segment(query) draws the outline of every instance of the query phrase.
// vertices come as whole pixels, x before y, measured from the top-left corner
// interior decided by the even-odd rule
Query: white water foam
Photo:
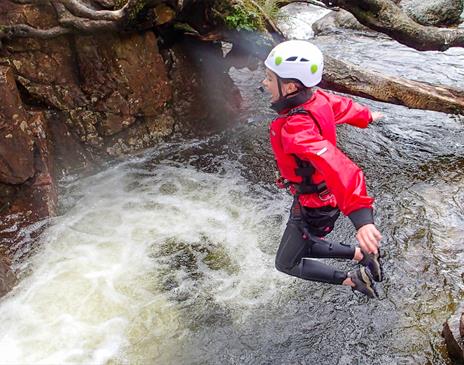
[[[308,4],[300,3],[294,3],[282,8],[279,12],[279,18],[277,25],[288,39],[297,39],[306,40],[314,37],[314,32],[312,29],[312,24],[330,12],[330,10]]]
[[[288,197],[279,200],[264,192],[254,200],[245,182],[233,171],[222,176],[199,172],[192,168],[160,165],[149,171],[137,163],[128,162],[86,179],[72,183],[72,207],[66,214],[53,220],[42,236],[40,249],[27,263],[27,274],[10,294],[0,302],[0,364],[33,363],[38,364],[89,363],[95,364],[120,363],[172,362],[183,347],[183,340],[190,329],[185,325],[188,314],[180,308],[186,303],[176,300],[181,293],[193,305],[199,296],[211,296],[216,305],[231,308],[235,321],[246,316],[247,309],[272,299],[279,281],[290,280],[274,270],[273,256],[282,227],[281,219],[277,224],[267,226],[275,211],[283,213]],[[192,253],[195,276],[189,275],[189,264],[175,256],[183,252]],[[167,277],[175,280],[172,288],[166,288]]]

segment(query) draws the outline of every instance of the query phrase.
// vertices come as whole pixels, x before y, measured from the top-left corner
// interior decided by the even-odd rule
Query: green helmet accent
[[[275,63],[277,66],[281,64],[283,60],[282,61],[282,57],[278,56],[275,58]]]
[[[317,72],[318,68],[319,67],[315,64],[312,64],[311,67],[311,73],[314,74]]]

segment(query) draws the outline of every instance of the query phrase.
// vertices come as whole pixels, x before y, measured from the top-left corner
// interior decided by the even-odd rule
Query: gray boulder
[[[336,11],[332,11],[317,21],[312,25],[313,30],[315,35],[327,34],[330,33],[335,32],[339,29],[350,29],[364,31],[372,31],[372,30],[358,22],[358,20],[349,12],[342,9]]]
[[[410,17],[420,24],[436,26],[443,25],[451,25],[460,23],[460,18],[464,8],[464,0],[402,0],[400,6]]]

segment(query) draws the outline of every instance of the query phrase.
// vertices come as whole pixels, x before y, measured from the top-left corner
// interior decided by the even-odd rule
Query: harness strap
[[[292,185],[297,192],[301,194],[322,193],[327,191],[327,186],[325,182],[318,184],[314,184],[312,181],[312,177],[315,171],[314,166],[308,161],[303,160],[295,155],[294,156],[298,166],[295,170],[295,174],[302,177],[302,183],[298,184],[289,182],[288,186]],[[314,122],[317,127],[320,134],[322,135],[322,130],[318,121],[314,117],[311,112],[301,107],[290,110],[287,114],[287,116],[291,116],[299,114],[308,115]]]
[[[291,183],[296,191],[301,194],[322,193],[326,191],[327,187],[325,182],[323,182],[319,184],[310,184],[312,185],[303,184]]]
[[[318,121],[314,117],[311,112],[301,107],[300,107],[290,110],[287,114],[287,116],[292,116],[298,114],[308,115],[314,122],[317,127],[320,134],[322,135],[322,130]]]
[[[295,171],[296,175],[304,177],[311,176],[314,172],[314,167],[310,166],[306,167],[299,167],[295,169]]]

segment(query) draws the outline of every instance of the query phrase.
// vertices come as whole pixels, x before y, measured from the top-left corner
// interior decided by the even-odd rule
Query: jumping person
[[[374,199],[367,195],[365,179],[361,169],[336,147],[336,125],[345,123],[365,129],[369,123],[381,117],[380,113],[372,112],[348,98],[328,93],[314,87],[321,81],[323,69],[323,56],[318,47],[306,41],[290,40],[277,45],[270,53],[265,61],[266,75],[263,85],[271,94],[272,108],[280,115],[270,124],[270,138],[278,169],[277,184],[280,188],[287,188],[294,197],[289,219],[276,256],[276,268],[284,273],[308,280],[349,286],[371,298],[377,296],[373,282],[383,280],[379,257],[380,233],[374,224],[372,203]],[[350,219],[357,231],[358,247],[328,241],[322,238],[332,231],[340,211]],[[311,258],[355,259],[362,267],[348,272],[341,271]]]

